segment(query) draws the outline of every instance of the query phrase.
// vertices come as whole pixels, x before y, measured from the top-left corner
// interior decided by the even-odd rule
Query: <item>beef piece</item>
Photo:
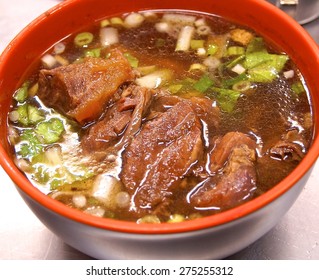
[[[190,104],[188,101],[181,101],[158,117],[145,123],[140,132],[127,148],[123,154],[123,161],[122,172],[120,176],[129,193],[133,196],[134,203],[137,211],[152,211],[169,201],[175,191],[181,182],[182,178],[190,173],[193,166],[201,155],[203,151],[203,145],[201,137],[201,124]]]
[[[214,173],[224,166],[230,154],[234,148],[239,147],[245,144],[248,148],[252,149],[256,149],[256,143],[251,138],[244,134],[239,132],[229,132],[220,139],[217,139],[216,144],[216,148],[212,151],[210,155],[209,170],[212,174]]]
[[[282,160],[293,161],[301,161],[301,160],[304,156],[304,154],[300,145],[296,143],[294,143],[288,140],[281,140],[275,144],[269,151],[271,156]]]
[[[253,195],[256,189],[256,176],[255,163],[256,159],[255,150],[250,148],[245,144],[243,144],[239,147],[233,148],[231,152],[226,166],[221,177],[216,182],[216,178],[210,177],[203,183],[199,190],[191,199],[191,203],[196,207],[211,207],[217,210],[225,210],[236,206],[252,198]]]
[[[214,101],[208,98],[194,97],[193,97],[189,100],[192,102],[192,106],[197,116],[204,122],[207,127],[205,128],[210,132],[215,132],[218,127],[219,127],[220,117],[220,110],[216,105]]]
[[[120,99],[111,107],[107,111],[102,119],[90,127],[82,138],[81,142],[83,151],[86,153],[92,153],[104,150],[118,142],[120,137],[122,137],[121,143],[124,145],[140,128],[142,119],[148,110],[153,94],[153,90],[133,85],[131,85],[123,91]]]
[[[108,59],[96,58],[85,58],[82,62],[59,67],[51,70],[41,70],[39,76],[39,87],[38,96],[46,106],[53,108],[69,117],[73,118],[81,124],[84,124],[98,118],[102,112],[105,106],[114,96],[119,87],[124,83],[134,79],[134,73],[127,59],[117,50],[115,49],[110,52],[110,56]]]

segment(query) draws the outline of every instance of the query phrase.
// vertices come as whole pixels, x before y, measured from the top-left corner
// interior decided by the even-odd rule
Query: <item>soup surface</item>
[[[252,30],[235,24],[219,17],[193,13],[143,11],[105,19],[58,42],[40,59],[30,76],[13,95],[12,108],[8,115],[9,137],[17,165],[37,188],[53,198],[69,206],[96,216],[147,223],[178,222],[214,214],[235,207],[264,193],[290,173],[304,157],[311,143],[313,128],[309,95],[301,74],[289,57]]]

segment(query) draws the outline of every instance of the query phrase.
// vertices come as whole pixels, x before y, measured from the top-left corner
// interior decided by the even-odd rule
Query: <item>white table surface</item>
[[[67,259],[89,259],[91,258],[70,247],[48,230],[36,217],[26,205],[18,193],[10,179],[0,166],[0,260],[24,260],[28,259],[35,260],[46,259],[50,260]],[[232,256],[228,259],[244,259],[248,260],[257,259],[282,259],[291,260],[295,259],[308,260],[312,259],[319,260],[319,223],[318,219],[319,209],[319,191],[318,187],[319,177],[319,162],[318,160],[309,180],[297,201],[276,227],[252,245]],[[0,53],[17,33],[28,23],[50,7],[57,4],[60,0],[0,0]],[[319,20],[305,26],[319,44]]]

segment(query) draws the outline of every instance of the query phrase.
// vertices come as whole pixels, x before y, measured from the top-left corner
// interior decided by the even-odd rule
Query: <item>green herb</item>
[[[33,129],[24,129],[20,137],[21,141],[19,154],[24,158],[30,158],[39,154],[43,151],[43,147],[40,141],[37,137]]]

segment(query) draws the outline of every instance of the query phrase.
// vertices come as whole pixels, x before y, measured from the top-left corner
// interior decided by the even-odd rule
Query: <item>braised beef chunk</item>
[[[193,97],[189,100],[192,102],[192,106],[196,114],[201,120],[201,121],[205,123],[207,132],[209,131],[213,134],[219,126],[220,118],[220,110],[216,105],[213,100],[207,98]]]
[[[240,133],[235,136],[239,142],[230,147],[225,145],[224,138],[228,140],[230,135],[225,135],[216,149],[219,154],[221,149],[230,151],[226,159],[227,163],[223,170],[221,175],[209,177],[202,183],[196,193],[192,196],[191,201],[196,207],[212,207],[216,209],[222,209],[224,210],[238,205],[252,198],[253,195],[256,190],[256,168],[255,170],[256,153],[251,143],[247,140],[245,135]],[[238,138],[240,135],[242,138]]]
[[[83,137],[81,142],[83,151],[86,153],[93,153],[97,151],[101,151],[113,145],[122,137],[122,143],[124,143],[140,129],[142,119],[148,111],[153,95],[153,90],[133,85],[129,85],[123,92],[120,99],[113,104],[114,105],[108,108],[103,118],[99,121],[91,126]]]
[[[300,145],[287,140],[281,140],[275,144],[269,151],[272,157],[277,158],[282,160],[297,161],[299,162],[304,156],[304,154]]]
[[[213,173],[217,171],[224,166],[234,148],[239,147],[243,145],[247,145],[247,147],[251,149],[255,149],[256,147],[256,143],[251,138],[244,134],[239,132],[230,132],[226,134],[222,137],[223,138],[216,140],[217,144],[215,149],[211,152],[210,157],[209,172]]]
[[[102,112],[106,103],[110,101],[120,86],[125,82],[132,81],[134,77],[134,73],[128,61],[119,50],[115,49],[111,51],[108,59],[96,58],[85,58],[82,62],[59,67],[51,70],[41,70],[39,74],[39,87],[38,96],[46,106],[54,108],[63,114],[76,120],[81,124],[89,122],[98,118]]]
[[[134,196],[134,204],[139,209],[143,209],[154,210],[169,200],[175,190],[179,185],[183,177],[190,173],[193,166],[201,155],[203,151],[203,143],[201,137],[201,124],[193,109],[189,101],[181,101],[158,117],[145,123],[140,132],[126,149],[123,155],[123,165],[120,177],[130,194]]]

